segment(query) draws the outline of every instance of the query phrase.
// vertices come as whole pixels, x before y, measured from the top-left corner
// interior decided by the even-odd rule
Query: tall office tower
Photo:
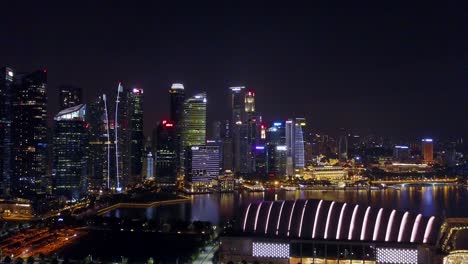
[[[128,160],[130,163],[128,165],[130,169],[129,175],[130,175],[129,183],[134,184],[138,183],[142,181],[142,165],[144,157],[144,148],[145,140],[143,132],[143,89],[133,88],[129,93],[127,98],[128,102],[127,108],[128,110],[128,123],[129,143]]]
[[[304,118],[296,118],[294,119],[290,119],[286,121],[286,128],[285,132],[286,136],[287,158],[287,169],[286,171],[287,175],[291,176],[296,174],[296,170],[300,170],[304,168],[305,164],[305,159],[303,127],[305,127],[306,123]]]
[[[17,75],[14,80],[14,86],[15,94],[13,104],[13,164],[12,191],[19,196],[30,197],[43,190],[42,181],[47,172],[47,162],[46,158],[47,148],[47,96],[46,92],[47,82],[47,75],[46,70],[41,70],[28,74]]]
[[[397,146],[394,146],[393,154],[393,158],[396,162],[397,161],[403,162],[408,160],[409,158],[409,147],[407,146],[396,145]]]
[[[295,126],[294,157],[294,163],[295,169],[303,169],[305,166],[305,151],[304,146],[305,148],[304,137],[304,132],[303,130],[306,125],[305,119],[303,118],[296,118],[295,121]]]
[[[59,104],[60,110],[61,110],[72,107],[78,105],[82,103],[82,89],[74,86],[66,85],[61,85],[63,86],[59,86]]]
[[[12,102],[14,71],[10,68],[4,67],[0,69],[0,196],[5,196],[9,195],[12,172],[12,121],[13,119]]]
[[[267,130],[267,141],[271,144],[280,145],[284,145],[286,144],[286,140],[285,127],[282,122],[274,122],[272,126]]]
[[[255,92],[251,91],[248,91],[245,95],[244,103],[245,105],[245,111],[246,113],[250,113],[255,112]]]
[[[241,145],[241,137],[240,133],[242,125],[245,120],[245,86],[238,86],[236,87],[230,87],[231,97],[231,121],[230,125],[233,150],[233,164],[234,172],[237,173],[241,171]]]
[[[54,152],[53,173],[55,177],[55,194],[62,195],[70,199],[79,199],[87,192],[87,151],[86,151],[88,140],[88,126],[85,121],[86,105],[81,104],[76,106],[62,110],[54,117],[55,125],[54,131],[53,148]]]
[[[422,139],[422,149],[423,161],[426,163],[432,163],[434,159],[433,158],[433,139],[429,138],[426,138]]]
[[[287,149],[286,145],[282,145],[268,144],[267,147],[267,161],[268,159],[267,168],[267,172],[268,176],[273,177],[283,177],[286,175],[287,159]]]
[[[212,125],[211,138],[213,140],[220,141],[222,137],[221,136],[222,125],[221,121],[214,121]]]
[[[205,144],[206,140],[206,122],[207,100],[206,93],[201,93],[193,96],[185,100],[183,107],[182,136],[182,146],[184,151],[188,147],[196,145],[201,145]]]
[[[346,133],[345,129],[341,128],[340,130],[340,134],[338,144],[338,159],[341,161],[347,161],[348,157],[348,133]]]
[[[151,152],[148,152],[146,162],[146,179],[149,179],[154,178],[154,160],[153,156]]]
[[[182,147],[181,143],[182,139],[182,125],[183,127],[182,121],[184,112],[183,111],[183,107],[185,99],[185,92],[183,84],[179,83],[173,83],[169,91],[170,97],[170,120],[174,123],[176,136],[175,140],[175,144],[177,157],[176,165],[178,169],[181,167],[180,161],[183,157],[181,155]]]
[[[200,187],[205,187],[208,185],[210,185],[212,180],[219,176],[221,155],[220,153],[219,146],[211,145],[204,145],[194,145],[187,148],[185,161],[185,168],[186,178],[188,182],[195,188]]]
[[[100,96],[94,101],[87,104],[85,118],[88,125],[88,140],[89,140],[87,157],[89,158],[87,162],[89,179],[88,180],[88,188],[92,190],[98,190],[102,188],[108,188],[109,171],[108,160],[110,157],[110,149],[108,149],[110,144],[107,137],[107,124],[105,107],[103,97],[105,96]]]
[[[230,121],[226,120],[224,123],[222,134],[222,150],[223,148],[222,155],[222,170],[225,171],[233,171],[233,143],[231,135],[230,126]]]
[[[267,175],[268,169],[268,150],[267,146],[263,145],[256,145],[253,150],[254,162],[254,167],[255,173],[257,177],[264,177]]]
[[[177,83],[173,83],[169,91],[170,95],[170,118],[176,126],[179,125],[179,127],[183,116],[183,106],[185,99],[185,92],[183,84]]]
[[[268,162],[268,175],[276,177],[283,177],[286,173],[287,153],[286,140],[285,127],[282,122],[274,122],[272,127],[268,128],[266,136],[267,140]]]
[[[167,120],[162,120],[164,121],[160,122],[155,130],[153,137],[155,148],[156,176],[156,182],[161,185],[174,185],[177,180],[177,146],[176,142],[177,138],[175,123]]]

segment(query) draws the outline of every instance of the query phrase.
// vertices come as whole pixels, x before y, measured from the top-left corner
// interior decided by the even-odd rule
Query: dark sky
[[[342,126],[360,133],[373,133],[402,136],[462,136],[468,134],[467,58],[468,52],[468,19],[465,1],[440,1],[436,4],[420,1],[388,1],[385,6],[379,1],[310,1],[314,5],[290,6],[283,0],[281,5],[272,5],[267,1],[260,4],[240,4],[236,1],[219,1],[203,5],[198,1],[183,1],[179,4],[162,4],[154,1],[74,1],[27,1],[6,1],[1,3],[0,22],[0,65],[9,65],[17,71],[30,71],[40,68],[48,68],[50,115],[57,113],[58,84],[72,84],[83,88],[86,101],[104,92],[114,94],[118,80],[128,87],[142,87],[145,92],[145,131],[149,132],[157,120],[168,116],[168,90],[172,82],[183,82],[189,95],[203,90],[208,93],[209,121],[228,118],[228,86],[245,85],[257,92],[257,108],[268,122],[295,116],[305,116],[313,130],[332,133]]]

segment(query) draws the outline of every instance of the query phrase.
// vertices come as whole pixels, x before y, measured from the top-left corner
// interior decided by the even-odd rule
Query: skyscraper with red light
[[[181,142],[182,138],[182,126],[183,110],[183,106],[185,99],[185,92],[183,84],[179,83],[173,83],[169,91],[170,97],[170,120],[174,123],[175,129],[175,144],[177,159],[177,168],[180,168],[180,161],[181,157],[180,154],[182,150]]]
[[[154,141],[153,145],[155,149],[155,177],[157,184],[162,185],[175,185],[177,178],[177,153],[176,155],[177,148],[176,139],[177,141],[176,127],[174,122],[167,120],[162,120],[158,125],[153,136]]]

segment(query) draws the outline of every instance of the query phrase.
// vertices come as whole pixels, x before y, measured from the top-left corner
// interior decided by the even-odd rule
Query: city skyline
[[[464,7],[458,1],[438,3],[355,1],[328,1],[296,3],[253,2],[246,4],[235,2],[88,1],[70,2],[9,1],[2,4],[0,20],[0,258],[0,263],[68,264],[73,263],[213,263],[217,264],[296,263],[464,263],[468,261],[468,177],[467,68],[468,18]]]
[[[168,6],[150,5],[146,8],[122,5],[106,6],[99,4],[90,8],[85,4],[69,7],[43,4],[21,7],[9,2],[3,18],[11,27],[5,29],[6,41],[1,43],[0,55],[4,64],[19,72],[46,68],[48,72],[49,122],[58,110],[58,91],[60,85],[72,85],[82,88],[85,102],[93,101],[101,93],[113,94],[114,87],[120,81],[128,88],[138,87],[145,90],[145,135],[155,127],[158,120],[169,119],[168,90],[172,83],[183,83],[189,96],[206,90],[209,98],[208,125],[217,120],[224,120],[230,116],[228,109],[221,107],[228,103],[228,87],[241,85],[257,93],[256,105],[268,122],[296,116],[304,116],[312,128],[327,133],[333,133],[342,127],[364,134],[398,135],[415,137],[464,136],[468,130],[463,121],[465,100],[463,88],[466,52],[462,47],[467,37],[457,31],[465,25],[457,5],[438,6],[427,4],[423,9],[411,4],[394,3],[389,7],[393,15],[382,15],[387,6],[377,4],[357,7],[347,5],[336,7],[326,5],[282,10],[273,6],[263,9],[254,5],[249,9],[227,6],[205,8],[201,6]],[[19,10],[25,13],[22,23],[12,23]],[[89,20],[86,24],[79,22],[84,13]],[[235,14],[241,18],[234,22],[229,19]],[[16,31],[28,33],[27,37],[17,35]],[[45,15],[41,12],[35,13],[35,8],[44,9]],[[135,19],[115,20],[121,16]],[[166,12],[178,18],[172,20]]]

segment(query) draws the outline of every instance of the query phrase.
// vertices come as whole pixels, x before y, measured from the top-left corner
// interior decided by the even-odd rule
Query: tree
[[[27,264],[34,264],[35,260],[33,256],[29,256],[31,257],[28,257],[27,262]]]
[[[12,262],[12,260],[10,256],[6,256],[4,260],[4,263],[8,264]]]
[[[45,256],[42,252],[39,256],[40,262],[39,260],[39,264],[46,264],[45,257]]]

